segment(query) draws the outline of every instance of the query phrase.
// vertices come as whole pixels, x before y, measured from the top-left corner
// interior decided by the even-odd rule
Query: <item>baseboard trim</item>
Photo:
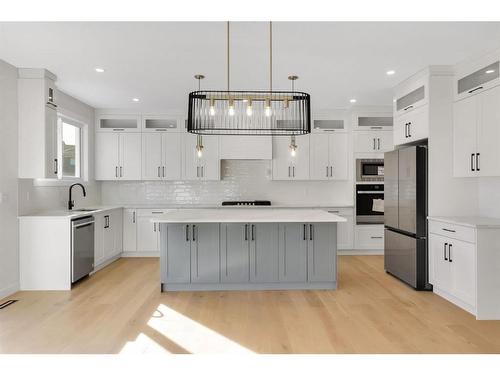
[[[477,319],[475,307],[470,305],[467,303],[457,298],[442,290],[438,288],[434,285],[433,290],[434,293],[443,298],[447,300],[451,303],[462,309],[475,316],[476,316],[476,320]]]
[[[160,252],[142,252],[136,251],[138,252],[124,252],[120,255],[125,258],[128,257],[158,257],[160,256]]]
[[[229,291],[242,290],[246,291],[271,290],[333,290],[337,289],[337,281],[333,282],[323,282],[301,283],[252,283],[228,283],[206,284],[184,283],[174,284],[176,283],[161,283],[160,286],[162,292],[175,291]]]
[[[371,250],[363,249],[359,250],[355,249],[348,249],[344,250],[338,250],[337,253],[339,255],[383,255],[385,250],[381,249]]]
[[[20,291],[20,284],[18,283],[14,283],[2,289],[0,289],[0,300],[13,294],[19,291]]]
[[[94,267],[94,271],[89,274],[91,275],[107,266],[122,257],[122,253],[120,253],[100,264]]]

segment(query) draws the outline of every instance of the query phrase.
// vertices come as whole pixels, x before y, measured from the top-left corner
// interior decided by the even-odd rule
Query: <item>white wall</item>
[[[500,177],[485,177],[478,179],[478,196],[479,200],[478,205],[479,206],[478,215],[481,216],[500,218]]]
[[[334,206],[339,205],[352,205],[353,199],[353,181],[337,182],[313,181],[271,181],[270,176],[271,161],[261,160],[223,160],[221,165],[222,181],[180,181],[164,182],[156,181],[134,182],[102,182],[102,202],[106,204],[145,205],[194,204],[219,204],[224,200],[243,200],[266,199],[271,200],[273,204],[326,205]]]
[[[1,198],[0,203],[0,299],[18,290],[19,281],[18,236],[17,207],[18,203],[17,157],[18,153],[17,132],[17,115],[17,69],[0,59],[0,187]]]
[[[83,137],[85,154],[83,156],[87,162],[84,167],[85,177],[88,181],[82,182],[86,188],[87,197],[83,198],[81,191],[74,190],[74,198],[76,207],[83,206],[92,206],[100,203],[100,183],[93,181],[94,159],[94,128],[95,116],[93,108],[66,94],[59,91],[57,94],[58,112],[88,125],[84,132]],[[68,199],[68,185],[54,186],[49,183],[37,181],[30,179],[19,179],[19,211],[20,215],[43,210],[50,210],[66,208]]]

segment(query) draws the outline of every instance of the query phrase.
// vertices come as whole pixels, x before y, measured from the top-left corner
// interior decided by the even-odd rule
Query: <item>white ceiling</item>
[[[135,22],[107,23],[0,23],[0,58],[18,67],[44,67],[58,75],[58,88],[97,108],[117,108],[138,111],[183,111],[187,109],[187,93],[197,88],[193,75],[200,72],[207,77],[202,84],[203,89],[224,89],[226,85],[226,24],[222,22],[167,22],[151,23]],[[400,81],[430,64],[454,64],[464,59],[500,47],[500,23],[472,22],[453,23],[449,22],[426,23],[422,22],[391,23],[355,22],[288,22],[273,24],[274,42],[274,88],[289,89],[287,76],[293,74],[300,75],[295,88],[311,93],[314,109],[348,108],[350,98],[356,98],[359,105],[392,105],[391,88]],[[261,22],[231,22],[231,89],[267,89],[269,84],[269,47],[268,24]],[[100,74],[95,72],[94,67],[104,67],[107,72]],[[397,73],[390,77],[384,73],[393,68]],[[131,102],[134,97],[141,98],[139,103]]]

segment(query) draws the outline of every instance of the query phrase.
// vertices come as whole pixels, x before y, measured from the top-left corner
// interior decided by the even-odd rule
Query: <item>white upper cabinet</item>
[[[394,90],[393,116],[396,117],[400,115],[408,113],[428,103],[429,95],[429,69],[425,69],[418,72],[406,80],[397,85]]]
[[[368,130],[392,130],[393,124],[393,117],[391,112],[383,112],[379,113],[373,112],[363,112],[353,111],[353,118],[354,130],[359,130],[363,131]]]
[[[273,151],[272,174],[273,180],[308,180],[309,178],[310,136],[307,135],[296,136],[296,143],[297,147],[295,156],[292,156],[290,148],[291,137],[283,136],[279,136],[273,137]]]
[[[181,134],[172,132],[163,134],[153,133],[142,133],[142,180],[181,180]]]
[[[496,86],[500,84],[500,49],[479,58],[466,61],[455,66],[454,95],[456,101],[469,96],[478,94],[481,92]]]
[[[141,123],[143,132],[179,132],[183,131],[182,124],[182,119],[176,116],[162,115],[143,115]]]
[[[498,146],[500,139],[500,85],[486,90],[482,90],[479,94],[466,97],[454,103],[453,143],[454,177],[489,176],[500,176],[500,150]]]
[[[141,180],[141,133],[118,134],[114,133],[97,133],[95,137],[95,176],[96,180]]]
[[[316,132],[339,132],[346,131],[347,124],[345,118],[330,119],[326,118],[322,119],[323,118],[318,118],[313,121],[311,132],[315,133]]]
[[[349,177],[349,150],[348,133],[336,133],[334,134],[311,134],[310,139],[310,180],[347,180]]]
[[[183,140],[184,156],[182,160],[183,168],[183,179],[188,180],[220,180],[220,169],[219,146],[219,137],[214,135],[202,136],[203,149],[201,157],[198,157],[196,148],[197,142],[197,135],[189,133],[183,133]]]
[[[428,106],[425,105],[401,115],[395,118],[394,134],[393,141],[395,145],[399,145],[428,138],[429,130],[429,115]]]
[[[382,153],[393,149],[393,131],[381,131],[354,132],[354,151],[357,153]]]
[[[140,130],[141,116],[134,114],[98,114],[96,117],[96,131],[103,132],[139,132]]]
[[[57,178],[60,166],[57,154],[57,103],[55,83],[56,76],[44,69],[19,69],[18,90],[18,113],[19,135],[19,154],[18,177],[23,178]]]

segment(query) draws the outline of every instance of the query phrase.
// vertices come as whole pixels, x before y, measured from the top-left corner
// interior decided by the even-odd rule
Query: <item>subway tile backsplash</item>
[[[322,205],[352,205],[353,199],[353,181],[336,182],[318,181],[271,181],[271,162],[266,160],[222,160],[221,165],[221,181],[102,181],[101,199],[103,204],[144,205],[195,204],[219,204],[225,200],[240,200],[269,199],[273,204]]]

